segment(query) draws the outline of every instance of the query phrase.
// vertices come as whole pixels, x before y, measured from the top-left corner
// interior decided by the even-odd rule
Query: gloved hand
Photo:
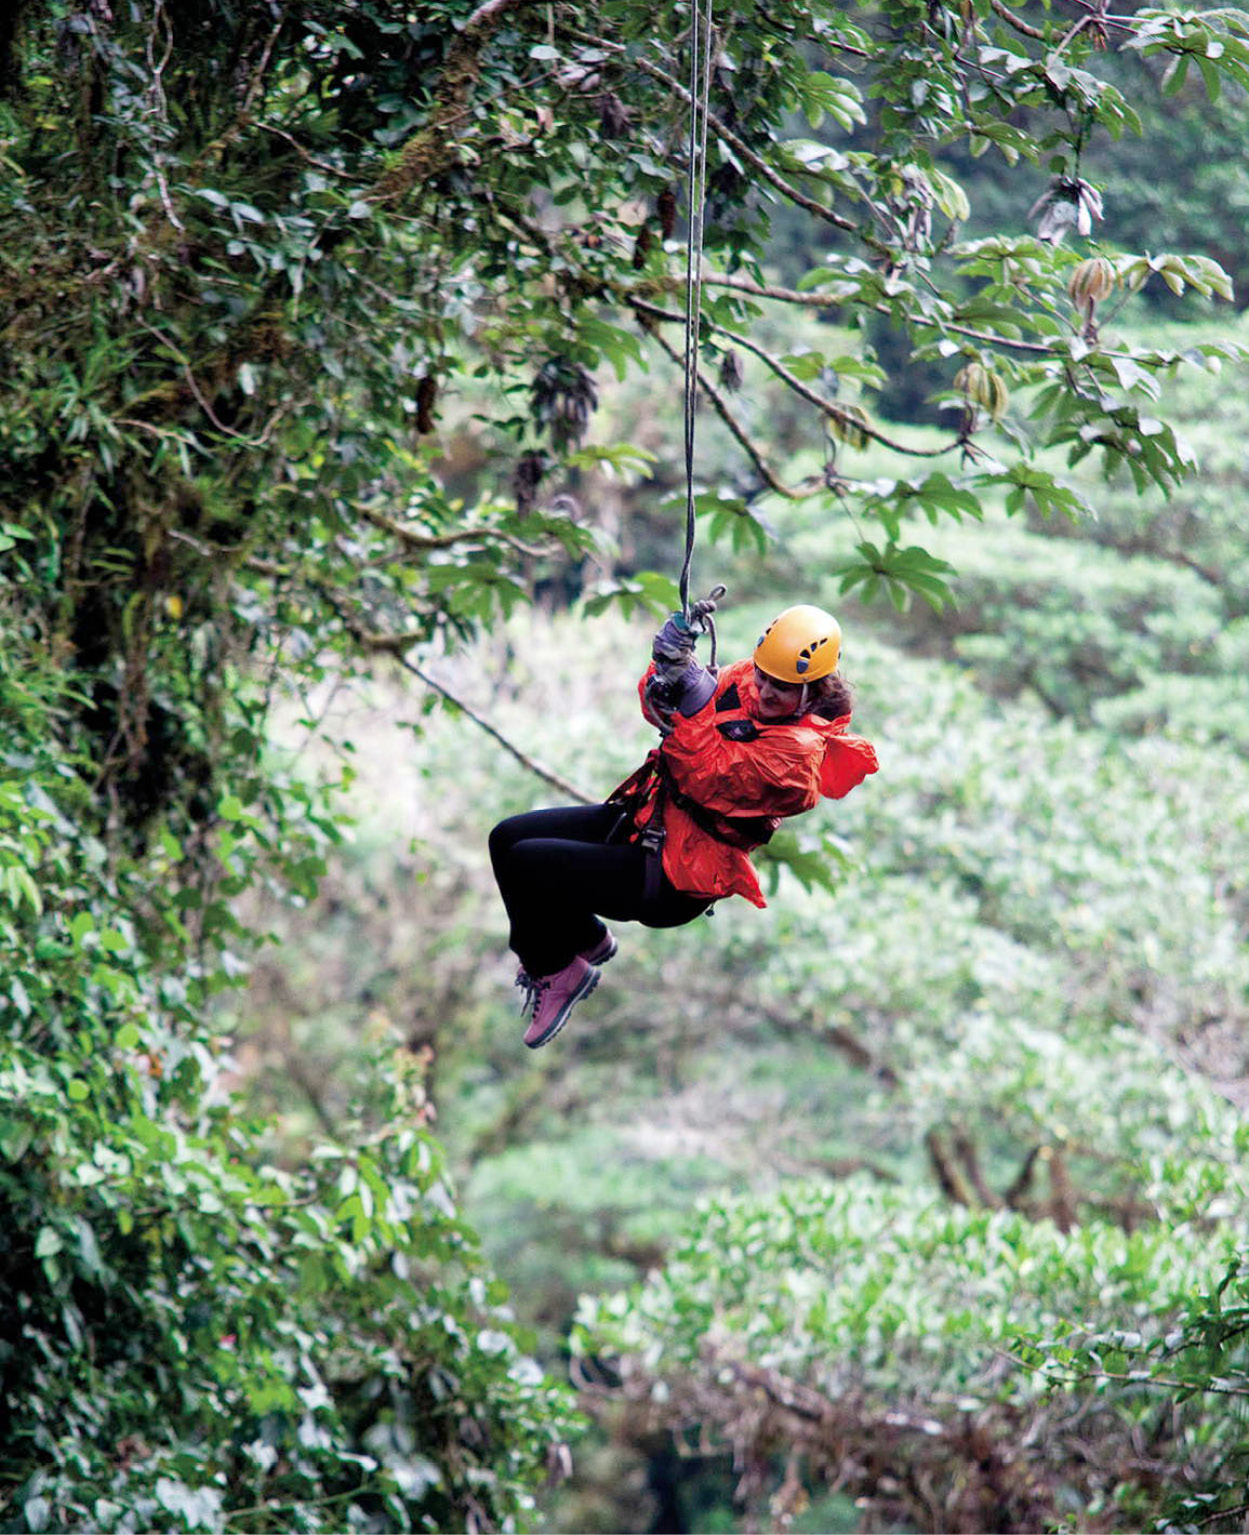
[[[673,613],[653,639],[652,654],[655,670],[646,686],[646,705],[652,721],[666,734],[672,729],[672,714],[677,711],[688,716],[700,709],[714,692],[715,678],[695,657],[695,642],[705,631],[703,604],[695,604],[688,621],[682,613]]]
[[[652,648],[652,658],[658,668],[673,675],[679,674],[693,659],[696,641],[705,630],[700,616],[697,620],[691,612],[691,623],[681,612],[673,613],[654,637]]]
[[[690,717],[702,709],[715,692],[716,673],[699,664],[695,657],[696,640],[709,631],[718,600],[726,594],[724,586],[715,586],[707,597],[691,604],[688,615],[674,611],[654,638],[651,654],[655,670],[646,687],[645,708],[648,715],[664,734],[670,733],[674,711]]]
[[[685,717],[693,717],[715,696],[716,674],[691,659],[684,669],[670,681],[666,681],[658,670],[648,679],[645,690],[645,714],[666,736],[673,727],[673,715],[679,713]]]

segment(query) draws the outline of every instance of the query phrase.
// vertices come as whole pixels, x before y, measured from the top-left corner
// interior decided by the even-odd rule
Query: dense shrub
[[[293,1166],[276,1159],[263,1126],[244,1117],[230,1096],[229,1042],[214,1036],[205,1002],[244,968],[229,896],[262,872],[299,890],[338,829],[319,797],[270,775],[264,817],[237,796],[221,801],[212,881],[166,831],[142,857],[119,854],[98,824],[60,680],[7,659],[0,663],[0,948],[6,981],[0,1015],[0,1411],[5,1451],[0,1487],[5,1528],[123,1530],[162,1528],[488,1528],[526,1519],[534,1486],[572,1424],[567,1399],[529,1359],[470,1228],[460,1220],[438,1145],[429,1137],[419,1059],[383,1039],[358,1064],[358,1087],[370,1109]]]

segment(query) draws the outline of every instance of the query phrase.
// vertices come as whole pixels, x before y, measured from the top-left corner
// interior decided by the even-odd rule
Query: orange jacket
[[[798,720],[768,725],[753,715],[757,698],[753,662],[748,659],[730,665],[719,674],[713,698],[689,719],[675,712],[673,729],[659,749],[677,788],[707,810],[730,818],[769,817],[778,820],[811,810],[822,796],[840,799],[879,768],[874,748],[863,738],[846,733],[849,715],[832,721],[809,713]],[[663,870],[676,889],[714,899],[738,893],[760,908],[767,905],[746,851],[706,832],[669,797],[664,806]],[[654,811],[654,798],[635,814],[635,825],[644,828]],[[645,683],[654,670],[651,666],[638,686],[645,710]]]

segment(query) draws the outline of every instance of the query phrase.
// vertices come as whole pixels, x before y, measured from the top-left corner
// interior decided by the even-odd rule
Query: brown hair
[[[810,684],[811,699],[806,712],[813,713],[827,719],[837,719],[850,714],[853,708],[854,694],[852,685],[837,671]]]

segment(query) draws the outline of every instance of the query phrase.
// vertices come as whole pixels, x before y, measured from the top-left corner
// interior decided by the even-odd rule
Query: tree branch
[[[899,1086],[899,1078],[892,1068],[878,1060],[851,1031],[837,1024],[818,1023],[814,1020],[795,1021],[793,1016],[778,1009],[765,1006],[760,1009],[771,1025],[784,1034],[791,1036],[800,1033],[809,1037],[827,1037],[849,1060],[853,1065],[877,1077],[883,1084],[892,1089]]]
[[[1039,41],[1046,41],[1046,33],[1025,22],[1015,14],[1000,0],[991,0],[992,8],[997,15],[1016,31],[1023,35]]]
[[[483,526],[471,527],[437,535],[417,533],[379,510],[357,503],[355,508],[369,523],[392,536],[409,549],[423,551],[447,549],[466,542],[477,541],[495,541],[504,543],[527,557],[540,558],[550,553],[552,548],[527,544],[500,529]]]
[[[323,583],[312,582],[362,651],[374,654],[389,654],[402,667],[460,711],[518,761],[525,769],[547,782],[578,803],[595,805],[600,799],[588,794],[526,754],[469,705],[405,654],[420,640],[413,634],[385,634],[367,629],[347,610],[339,595]]]
[[[817,308],[831,308],[839,306],[817,292],[808,293],[768,284],[758,284],[740,277],[707,275],[702,279],[705,286],[727,288],[754,297],[767,298],[788,304]],[[1065,355],[1046,343],[1033,342],[975,330],[955,322],[943,322],[940,326],[918,315],[914,320],[917,325],[943,330],[991,345],[1048,356]],[[882,314],[890,314],[888,305],[867,306]]]
[[[526,754],[462,699],[403,654],[419,641],[417,636],[402,633],[386,634],[364,628],[324,584],[313,582],[360,648],[368,654],[386,654],[450,703],[493,739],[528,771],[547,782],[577,803],[594,804],[600,801]],[[464,538],[477,535],[500,536],[494,529],[466,530],[460,533],[428,538],[413,534],[380,514],[372,514],[361,506],[360,511],[372,521],[401,538],[409,539],[421,548],[444,548]],[[292,569],[250,556],[244,562],[246,568],[273,579],[289,579],[297,573]],[[172,536],[189,544],[205,556],[214,557],[213,552],[189,536],[175,531]]]
[[[762,284],[734,276],[724,276],[708,273],[702,278],[704,286],[721,287],[744,293],[752,297],[767,298],[793,305],[830,309],[841,305],[818,292],[809,293],[770,284]]]
[[[963,1165],[970,1183],[982,1205],[990,1209],[1001,1208],[1002,1200],[988,1185],[980,1165],[976,1145],[966,1131],[960,1128],[954,1133],[954,1152]]]
[[[214,428],[233,441],[239,442],[246,448],[260,448],[268,445],[279,422],[294,406],[296,402],[288,401],[279,403],[257,437],[236,430],[221,420],[216,413],[211,402],[198,382],[190,360],[178,345],[167,335],[157,327],[139,318],[138,325],[159,341],[169,351],[181,368],[190,392]],[[128,408],[133,408],[136,401],[131,401]]]
[[[890,438],[855,414],[811,389],[764,348],[747,337],[708,320],[708,327],[757,357],[793,392],[814,406],[825,416],[900,454],[913,457],[939,457],[960,447],[962,442],[957,437],[945,446],[929,449],[911,448]],[[655,318],[674,323],[684,323],[684,317],[661,309],[645,300],[628,298],[632,307]]]
[[[1069,1364],[1064,1367],[1063,1383],[1069,1385],[1074,1382],[1093,1381],[1111,1381],[1139,1387],[1160,1389],[1176,1392],[1244,1397],[1249,1397],[1249,1378],[1238,1384],[1229,1377],[1214,1375],[1186,1380],[1182,1378],[1150,1375],[1143,1376],[1137,1372],[1118,1372],[1101,1369],[1079,1369]],[[1053,1379],[1056,1373],[1045,1369],[1044,1364],[1036,1364],[1008,1350],[996,1349],[998,1354],[1026,1371]]]
[[[804,482],[799,487],[790,487],[783,482],[769,463],[763,451],[751,438],[729,408],[727,402],[700,368],[697,375],[698,382],[727,428],[754,465],[759,475],[773,492],[789,500],[797,501],[817,492],[824,484],[822,478]],[[674,347],[658,332],[652,331],[652,335],[676,366],[684,368],[684,361]]]
[[[936,1127],[930,1127],[924,1138],[925,1148],[942,1192],[954,1203],[970,1209],[976,1209],[979,1203],[973,1189],[963,1174]]]
[[[802,193],[753,150],[716,115],[708,110],[707,121],[709,130],[787,199],[811,214],[845,232],[855,234],[872,243],[858,224]],[[629,64],[660,84],[689,107],[692,100],[688,91],[676,78],[652,63],[643,54],[628,59]],[[563,30],[574,39],[619,57],[627,55],[627,48],[608,40],[566,25]]]
[[[380,203],[392,203],[441,174],[454,160],[456,139],[450,131],[452,124],[463,119],[480,74],[480,55],[509,11],[539,2],[535,0],[487,0],[475,10],[452,42],[443,63],[430,121],[404,144],[395,163],[378,181],[370,200]]]
[[[601,797],[590,796],[557,773],[543,766],[525,753],[454,693],[393,647],[389,642],[395,640],[403,641],[408,648],[413,642],[411,637],[395,636],[372,636],[377,649],[391,649],[398,663],[463,713],[476,725],[493,739],[529,772],[549,783],[580,804],[598,804]]]
[[[279,10],[277,19],[268,35],[258,62],[252,71],[234,123],[207,146],[200,157],[198,170],[202,171],[219,163],[224,152],[237,140],[252,121],[256,103],[278,39],[286,20],[285,12]]]

